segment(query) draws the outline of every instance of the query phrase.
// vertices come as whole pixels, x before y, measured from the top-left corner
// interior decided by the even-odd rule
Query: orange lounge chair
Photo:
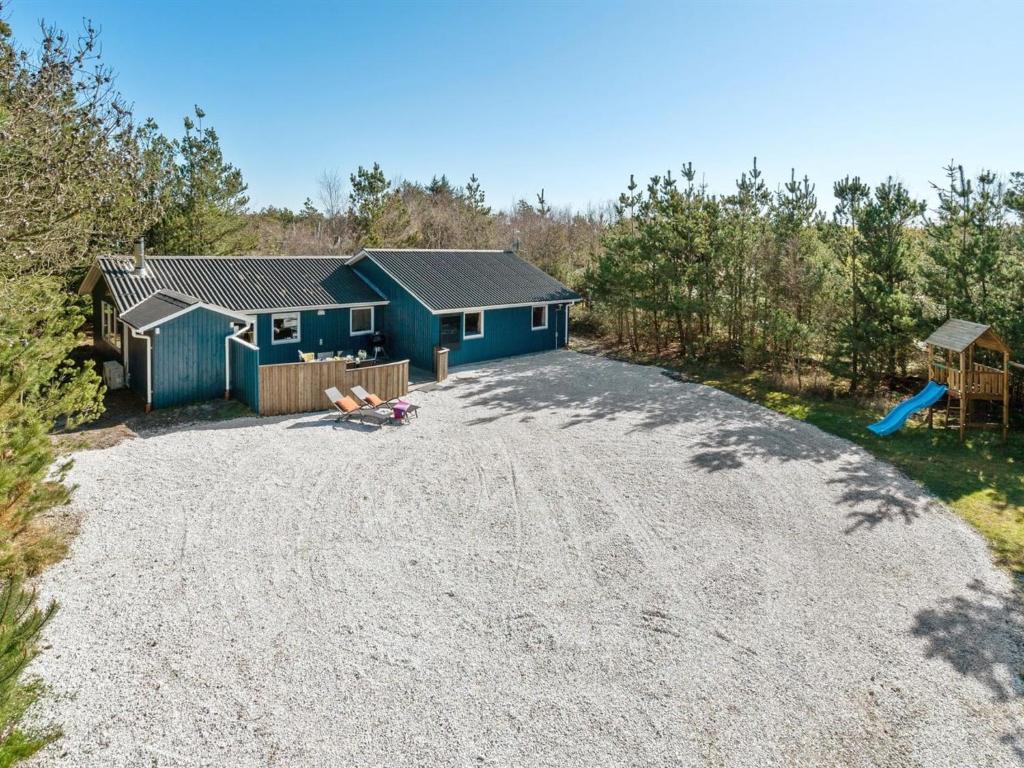
[[[375,424],[379,427],[390,421],[391,415],[387,412],[382,412],[371,406],[361,406],[351,397],[342,395],[338,389],[333,387],[324,391],[326,397],[330,400],[338,415],[336,422],[347,421],[353,418],[357,418],[364,423],[368,421]]]
[[[394,416],[398,421],[407,422],[410,415],[416,415],[418,419],[418,406],[412,404],[405,401],[400,397],[385,401],[376,395],[368,392],[359,385],[351,386],[352,394],[361,401],[374,408],[391,408],[394,412]]]

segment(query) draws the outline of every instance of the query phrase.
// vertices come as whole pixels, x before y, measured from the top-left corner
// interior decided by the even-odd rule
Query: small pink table
[[[393,417],[395,421],[402,423],[407,422],[410,415],[417,410],[417,406],[403,400],[399,400],[393,404]]]

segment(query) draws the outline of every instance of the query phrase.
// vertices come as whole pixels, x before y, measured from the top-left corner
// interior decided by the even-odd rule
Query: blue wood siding
[[[383,323],[378,323],[378,328],[385,333],[387,350],[392,359],[409,359],[413,366],[433,370],[433,350],[437,343],[440,331],[439,320],[410,294],[369,259],[364,258],[354,266],[355,271],[368,281],[390,301],[382,317]]]
[[[484,336],[480,338],[462,339],[459,345],[450,349],[449,358],[450,366],[554,349],[564,347],[566,342],[566,309],[559,310],[553,305],[548,308],[548,327],[542,330],[532,330],[532,307],[524,307],[484,310]]]
[[[259,351],[234,341],[229,341],[231,393],[232,397],[244,403],[255,412],[259,412]]]
[[[230,317],[201,307],[160,325],[158,334],[155,330],[149,333],[153,339],[153,406],[159,408],[222,397],[226,386],[226,366],[225,337],[233,332]]]
[[[132,336],[129,331],[128,344],[128,386],[145,401],[147,396],[147,367],[148,363],[147,354],[147,345],[145,340]]]
[[[272,313],[265,313],[257,315],[257,344],[260,348],[259,361],[260,365],[299,362],[298,353],[300,349],[303,353],[335,352],[340,351],[352,353],[364,348],[369,354],[371,335],[350,335],[350,309],[325,309],[321,316],[317,310],[300,311],[300,341],[272,344]],[[387,309],[385,306],[374,306],[375,327],[379,328]]]

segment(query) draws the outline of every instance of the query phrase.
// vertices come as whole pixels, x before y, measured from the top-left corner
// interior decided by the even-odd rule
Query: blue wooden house
[[[79,291],[93,297],[94,344],[98,352],[123,364],[127,383],[150,407],[159,408],[231,394],[258,410],[260,366],[301,363],[304,358],[382,349],[390,359],[408,359],[414,367],[432,369],[435,348],[448,349],[448,364],[455,365],[563,347],[567,344],[569,307],[581,297],[511,251],[367,249],[352,257],[214,257],[146,256],[100,258],[89,272]]]

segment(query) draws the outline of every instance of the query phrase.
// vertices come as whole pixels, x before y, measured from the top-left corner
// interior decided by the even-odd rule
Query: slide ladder
[[[887,436],[897,431],[903,427],[910,416],[919,411],[932,406],[942,398],[947,393],[947,387],[930,380],[927,385],[918,393],[895,406],[882,420],[868,426],[868,429],[878,436]]]

